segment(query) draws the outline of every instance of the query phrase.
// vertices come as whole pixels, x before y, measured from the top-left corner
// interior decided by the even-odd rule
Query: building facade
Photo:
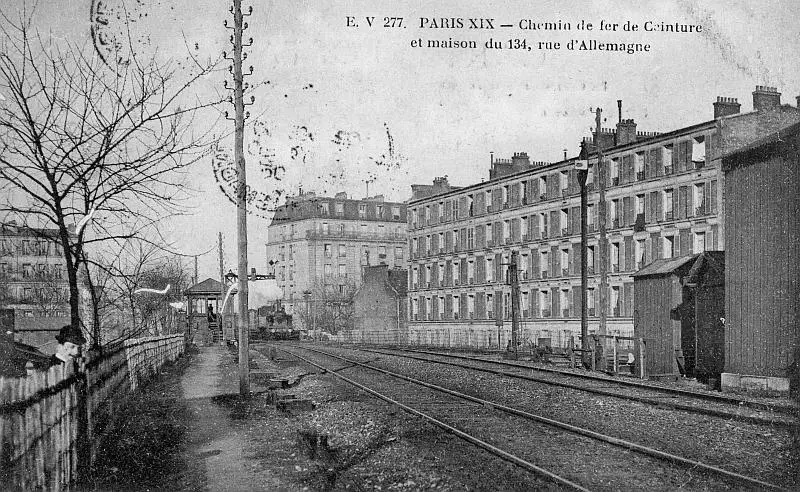
[[[505,160],[492,160],[488,181],[457,189],[438,177],[432,186],[413,186],[409,210],[409,342],[416,343],[505,347],[511,331],[511,290],[505,279],[512,251],[519,251],[521,339],[550,339],[554,345],[567,345],[580,333],[581,300],[580,233],[580,191],[576,168],[577,157],[554,163],[532,163],[524,152]],[[588,302],[589,332],[633,336],[633,273],[651,261],[710,250],[724,250],[721,159],[724,141],[753,139],[771,128],[798,120],[797,108],[780,104],[780,94],[773,88],[759,86],[753,94],[754,112],[740,114],[737,99],[719,97],[714,104],[714,119],[666,133],[637,131],[635,121],[620,117],[615,129],[605,129],[586,143],[588,162]],[[603,153],[603,170],[597,166],[597,139]]]
[[[268,229],[268,241],[266,245],[266,260],[275,262],[275,274],[278,285],[283,291],[282,301],[288,314],[296,314],[293,319],[305,329],[311,329],[310,323],[306,318],[317,304],[331,301],[326,296],[349,301],[361,283],[363,266],[386,265],[390,268],[405,267],[407,261],[406,240],[406,207],[405,203],[387,202],[380,196],[359,200],[349,199],[345,193],[339,193],[332,197],[319,197],[311,192],[287,199],[287,204],[277,210]]]
[[[27,228],[11,222],[0,225],[0,308],[13,311],[14,321],[14,339],[46,350],[55,345],[54,337],[62,326],[70,323],[69,289],[65,261],[61,249],[56,230]]]

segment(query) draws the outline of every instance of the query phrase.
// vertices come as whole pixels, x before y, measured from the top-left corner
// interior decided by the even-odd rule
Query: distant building
[[[37,229],[20,226],[13,222],[0,225],[0,308],[13,310],[14,318],[14,340],[37,347],[46,352],[54,350],[56,343],[54,337],[62,326],[70,323],[69,288],[65,262],[58,237],[58,231],[54,229]]]
[[[387,265],[379,265],[364,267],[363,283],[354,296],[354,326],[349,339],[355,342],[378,343],[404,343],[407,339],[407,270],[397,268],[389,269]]]
[[[282,302],[288,314],[300,314],[293,319],[299,328],[310,329],[306,320],[310,306],[329,301],[321,292],[334,293],[350,299],[361,281],[363,267],[384,264],[391,268],[405,266],[407,261],[406,244],[406,204],[385,201],[381,195],[360,200],[349,199],[345,193],[339,193],[332,197],[319,197],[312,193],[305,193],[287,199],[287,204],[277,210],[268,229],[268,240],[266,246],[266,261],[275,261],[276,280],[283,293]]]
[[[510,159],[492,159],[489,180],[461,188],[450,187],[445,178],[436,178],[433,185],[413,185],[408,216],[409,252],[409,335],[414,342],[435,343],[505,346],[510,337],[511,319],[510,286],[505,283],[511,251],[519,251],[521,275],[521,338],[550,338],[554,345],[565,345],[580,332],[581,298],[580,291],[580,188],[575,167],[577,156],[554,163],[531,162],[526,153],[517,153]],[[585,143],[589,163],[588,250],[589,287],[587,301],[591,332],[631,336],[633,332],[633,273],[654,260],[726,248],[723,208],[721,162],[725,149],[739,147],[779,128],[800,121],[798,108],[782,104],[776,88],[758,86],[753,93],[753,112],[739,114],[740,104],[733,98],[719,97],[714,104],[714,119],[666,133],[638,131],[635,121],[620,117],[615,129],[605,129]],[[605,182],[601,182],[596,149],[602,144]],[[605,203],[600,202],[601,185],[605,192]]]
[[[724,215],[727,265],[725,276],[726,289],[725,304],[725,361],[722,383],[722,390],[740,388],[784,392],[800,392],[800,370],[797,365],[800,354],[800,192],[800,123],[772,133],[751,144],[738,148],[722,157],[726,200]]]

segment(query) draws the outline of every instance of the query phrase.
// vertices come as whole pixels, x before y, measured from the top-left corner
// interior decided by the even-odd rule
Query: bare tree
[[[333,282],[327,282],[319,279],[315,282],[311,291],[311,306],[307,311],[304,307],[298,310],[296,314],[303,322],[306,327],[316,326],[316,330],[321,330],[333,334],[337,334],[344,331],[352,330],[354,318],[354,298],[357,287],[352,279],[342,277]]]
[[[85,248],[94,243],[133,238],[168,214],[180,211],[181,181],[186,168],[203,157],[210,148],[211,134],[195,130],[200,111],[220,102],[200,100],[192,92],[196,82],[214,70],[218,61],[195,62],[188,70],[171,61],[161,61],[154,55],[145,60],[134,53],[124,64],[108,66],[88,48],[40,36],[32,26],[33,16],[24,14],[16,20],[6,12],[0,13],[0,105],[0,190],[6,199],[2,206],[7,216],[29,226],[56,228],[66,264],[72,325],[79,327],[79,269],[86,260]]]

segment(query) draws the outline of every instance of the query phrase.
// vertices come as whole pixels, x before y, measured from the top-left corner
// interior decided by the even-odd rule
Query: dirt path
[[[237,368],[233,354],[225,347],[211,346],[200,349],[178,364],[166,369],[159,378],[133,397],[117,430],[104,446],[96,471],[95,490],[206,490],[213,491],[298,490],[303,487],[291,481],[294,459],[291,453],[294,428],[287,419],[258,396],[245,400],[239,398]]]

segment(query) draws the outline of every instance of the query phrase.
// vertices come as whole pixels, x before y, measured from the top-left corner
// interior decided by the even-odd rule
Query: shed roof
[[[660,259],[654,261],[640,270],[633,274],[633,278],[638,278],[654,276],[668,275],[673,273],[678,269],[694,261],[700,254],[693,254],[676,258]]]
[[[707,277],[707,272],[712,272],[717,279],[724,281],[725,259],[725,255],[723,251],[707,251],[699,254],[699,258],[695,261],[685,280],[685,284],[698,284],[703,277]]]
[[[222,284],[218,281],[211,278],[207,278],[207,279],[186,289],[185,293],[189,295],[206,294],[214,294],[219,295],[222,288]]]
[[[755,151],[767,146],[784,142],[789,139],[800,135],[800,121],[771,133],[748,145],[733,150],[722,156],[725,160]]]

